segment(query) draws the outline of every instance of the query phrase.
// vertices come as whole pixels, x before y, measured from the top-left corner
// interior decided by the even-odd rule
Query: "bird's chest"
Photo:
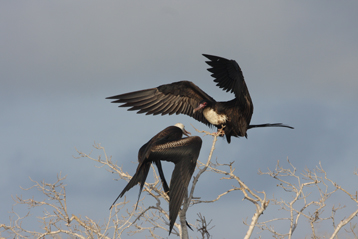
[[[204,116],[211,124],[216,125],[220,125],[225,124],[228,119],[228,117],[224,114],[219,114],[211,108],[206,108],[203,110],[203,114]]]

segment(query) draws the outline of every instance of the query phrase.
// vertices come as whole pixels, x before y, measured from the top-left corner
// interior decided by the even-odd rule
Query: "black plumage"
[[[231,143],[231,136],[238,137],[247,136],[247,130],[251,128],[262,127],[281,127],[294,128],[292,127],[278,123],[270,124],[250,125],[251,118],[253,113],[253,104],[240,67],[234,60],[229,60],[221,57],[203,54],[207,58],[210,60],[205,62],[212,68],[207,69],[215,79],[217,86],[228,92],[229,91],[235,94],[235,99],[225,102],[217,102],[193,83],[188,81],[183,81],[162,85],[154,88],[108,97],[106,99],[116,99],[111,103],[124,103],[119,107],[131,107],[129,110],[139,111],[136,113],[143,113],[156,115],[159,114],[163,115],[168,114],[186,114],[203,123],[209,126],[216,126],[219,130],[224,126],[224,131],[228,143]]]
[[[182,138],[183,133],[188,136],[190,133],[185,130],[182,124],[179,123],[174,126],[170,126],[161,131],[140,148],[138,155],[138,161],[139,163],[135,174],[111,206],[130,189],[139,183],[140,187],[137,204],[139,200],[142,190],[152,162],[153,162],[157,165],[160,177],[162,181],[164,190],[169,196],[169,211],[170,227],[169,234],[171,232],[184,198],[189,183],[196,166],[197,159],[201,148],[202,142],[201,137],[195,136]],[[167,184],[161,165],[161,161],[168,161],[175,164],[170,183],[170,189]]]

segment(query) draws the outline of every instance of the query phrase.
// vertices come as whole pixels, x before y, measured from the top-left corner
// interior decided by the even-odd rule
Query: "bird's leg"
[[[224,132],[225,125],[221,125],[223,126],[219,129],[218,129],[217,133],[216,131],[217,136],[224,136],[225,134],[225,130]]]
[[[211,133],[207,131],[201,130],[203,131],[201,131],[197,129],[192,125],[192,126],[197,132],[201,133],[205,133],[204,137],[205,135],[218,136],[223,136],[225,134],[224,127],[225,129],[225,125],[222,125],[222,128],[218,129],[218,131],[217,132],[213,132]]]

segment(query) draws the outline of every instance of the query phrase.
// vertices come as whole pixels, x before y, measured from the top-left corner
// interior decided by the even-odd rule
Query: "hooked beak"
[[[194,113],[199,110],[204,108],[206,105],[202,103],[200,104],[199,105],[199,106],[193,110],[193,114]]]
[[[183,134],[189,137],[189,136],[192,134],[184,129],[183,130]]]

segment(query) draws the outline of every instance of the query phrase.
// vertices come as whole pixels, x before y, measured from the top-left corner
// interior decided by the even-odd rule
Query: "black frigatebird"
[[[162,181],[164,190],[169,196],[169,216],[170,224],[169,235],[171,232],[184,198],[189,183],[196,166],[197,159],[201,148],[202,142],[201,137],[195,136],[182,138],[183,133],[184,135],[189,136],[190,133],[186,131],[183,124],[179,123],[173,126],[169,126],[150,139],[148,142],[141,147],[138,153],[138,161],[139,163],[135,174],[113,203],[112,207],[116,201],[135,185],[140,184],[140,189],[138,197],[137,205],[145,182],[152,162],[153,162],[157,165],[160,177]],[[168,186],[163,174],[161,163],[162,160],[171,162],[175,164],[170,183],[170,189]]]
[[[114,96],[105,99],[116,99],[111,103],[124,103],[119,107],[132,107],[127,110],[138,110],[138,113],[143,113],[156,115],[159,114],[163,115],[168,114],[186,114],[203,123],[209,126],[215,126],[219,129],[223,128],[228,143],[231,143],[231,136],[238,137],[247,137],[247,130],[251,128],[264,127],[285,127],[293,129],[293,127],[285,125],[281,123],[250,125],[251,118],[253,113],[253,104],[240,67],[235,60],[229,60],[221,57],[204,54],[203,55],[210,60],[205,62],[212,67],[207,70],[212,73],[211,76],[215,78],[214,82],[217,82],[217,86],[228,92],[229,91],[235,93],[235,99],[225,102],[217,102],[193,83],[189,81],[181,81],[163,85],[157,87]]]

